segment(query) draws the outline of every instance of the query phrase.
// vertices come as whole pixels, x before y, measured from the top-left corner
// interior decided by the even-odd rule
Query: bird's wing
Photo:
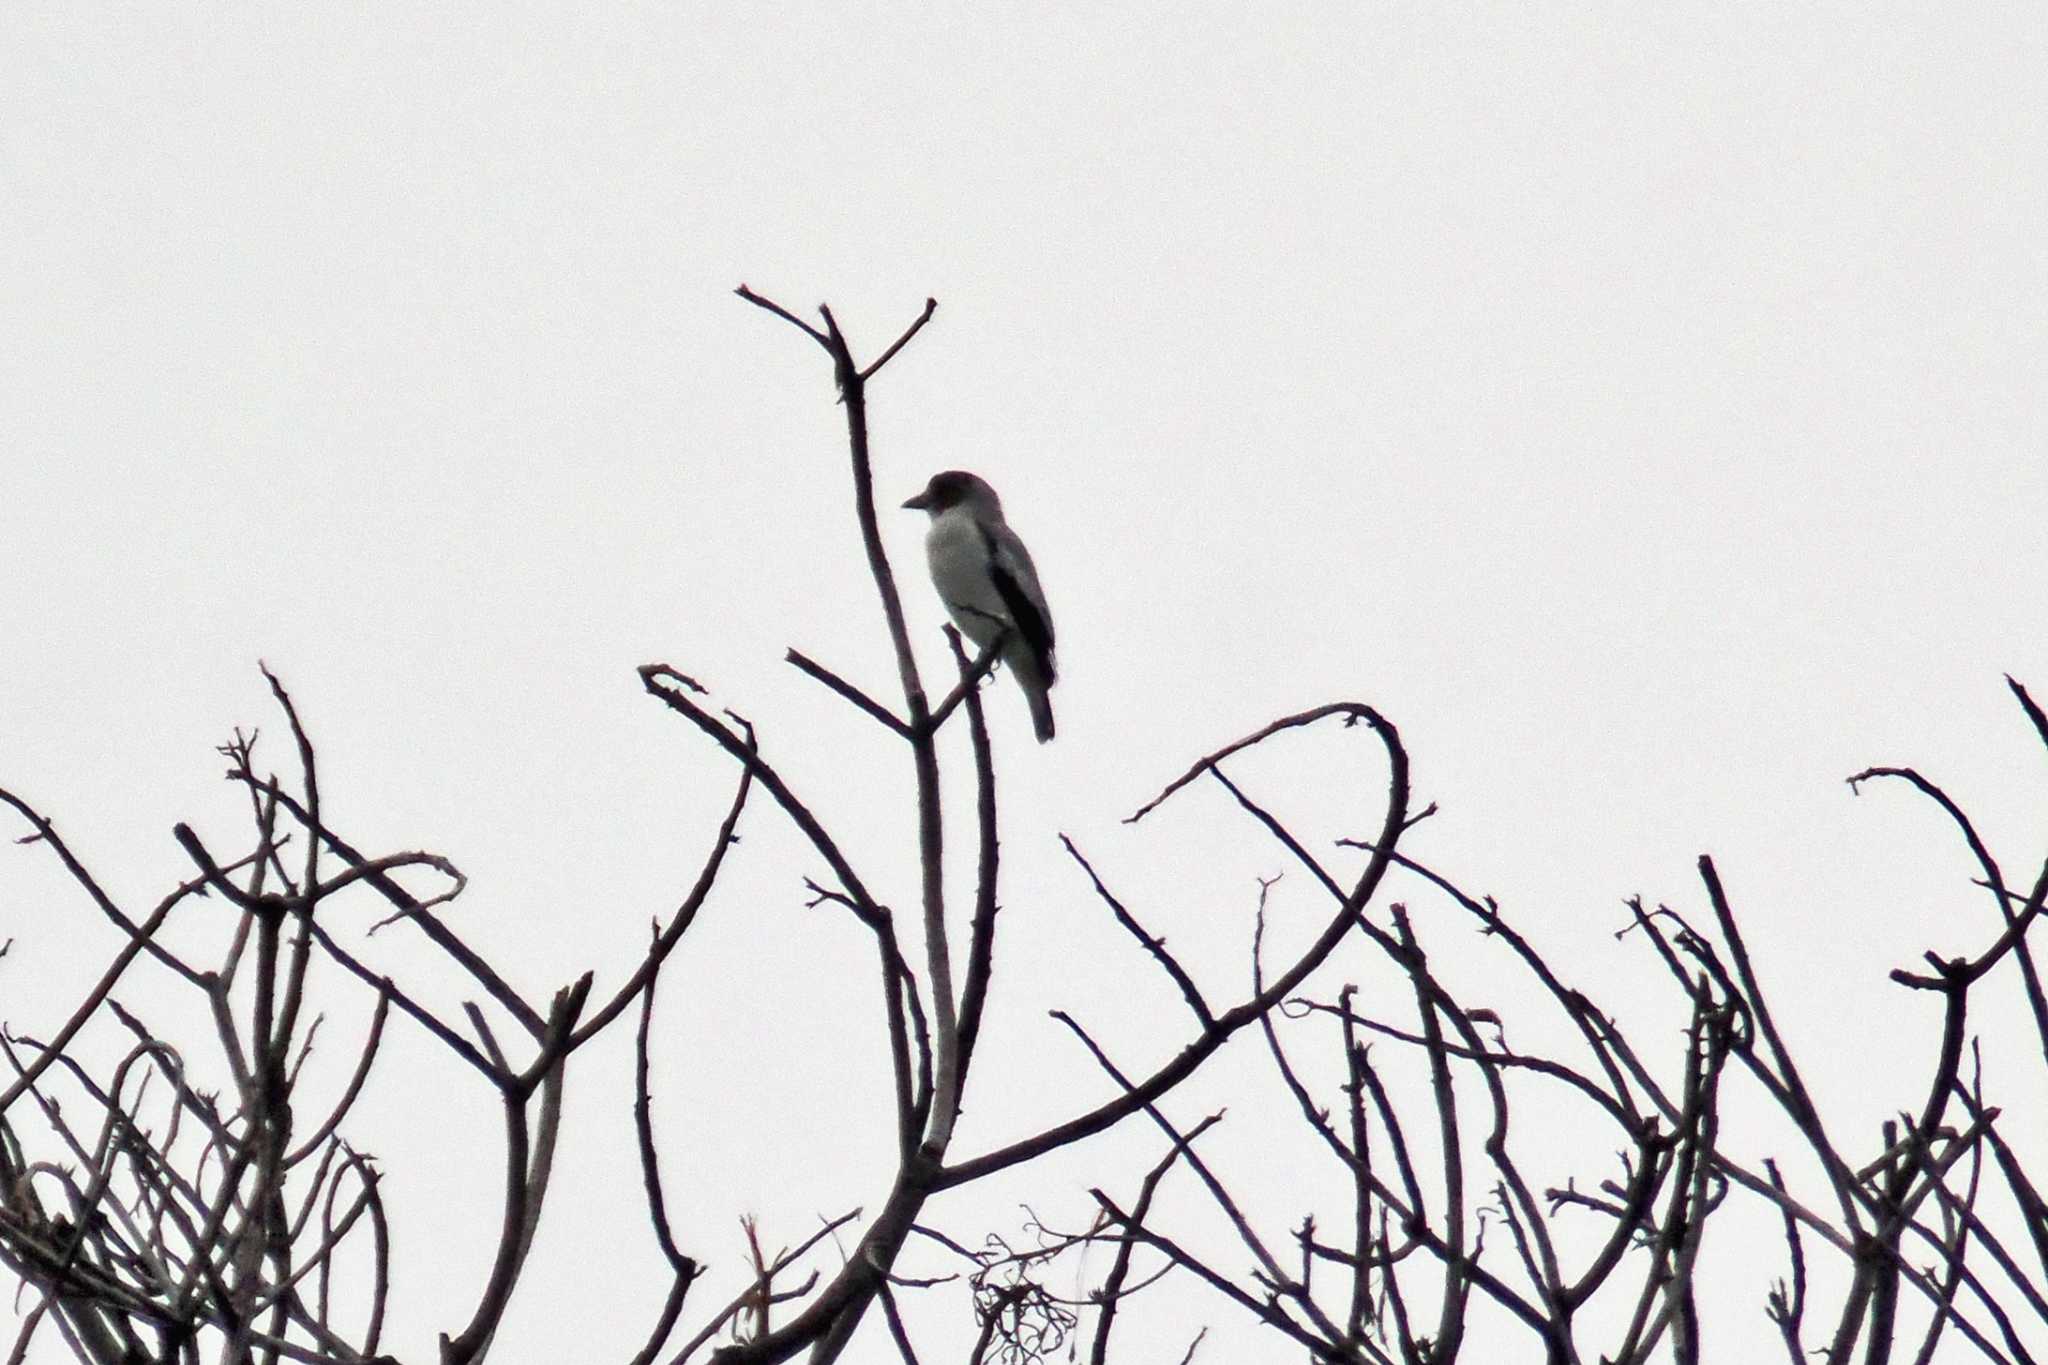
[[[1053,676],[1054,627],[1030,555],[1022,542],[1006,524],[977,522],[988,551],[989,575],[1020,636],[1039,661],[1049,683]]]

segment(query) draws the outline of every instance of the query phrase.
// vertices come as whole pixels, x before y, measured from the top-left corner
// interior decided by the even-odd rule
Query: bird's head
[[[950,470],[934,474],[923,491],[901,504],[906,509],[923,510],[935,517],[955,507],[965,505],[986,519],[1001,520],[1000,501],[994,489],[980,477],[966,471]]]

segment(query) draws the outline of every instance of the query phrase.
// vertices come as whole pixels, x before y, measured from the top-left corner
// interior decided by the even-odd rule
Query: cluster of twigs
[[[1703,1361],[1703,1322],[1728,1320],[1725,1287],[1716,1315],[1702,1312],[1698,1259],[1708,1221],[1735,1194],[1761,1200],[1781,1222],[1786,1271],[1764,1300],[1789,1361],[1886,1362],[1902,1351],[1923,1365],[1952,1333],[1978,1358],[2027,1365],[2048,1326],[2048,1209],[2023,1154],[2040,1149],[2038,1132],[2008,1130],[1985,1098],[1970,1025],[1972,995],[2002,966],[2020,980],[2035,1033],[2016,1060],[2031,1074],[2034,1048],[2048,1061],[2048,1012],[2026,938],[2048,898],[2048,862],[2025,894],[2014,892],[1967,815],[1942,789],[1911,769],[1871,768],[1849,780],[1902,779],[1936,804],[1966,841],[2000,919],[1976,956],[1926,955],[1928,972],[1893,971],[1894,983],[1941,999],[1943,1025],[1931,1073],[1914,1087],[1914,1107],[1882,1125],[1868,1159],[1857,1160],[1831,1135],[1778,1026],[1713,860],[1698,860],[1711,930],[1669,907],[1630,903],[1632,924],[1688,1006],[1688,1022],[1673,1056],[1654,1056],[1510,924],[1493,898],[1480,898],[1382,841],[1338,840],[1392,860],[1504,945],[1532,984],[1521,1026],[1547,1001],[1579,1039],[1577,1055],[1515,1051],[1499,1013],[1462,1003],[1433,968],[1404,906],[1350,918],[1358,939],[1406,985],[1407,1018],[1395,1020],[1397,995],[1369,1007],[1351,984],[1329,999],[1294,998],[1259,1021],[1270,1059],[1302,1120],[1351,1189],[1337,1241],[1320,1236],[1314,1211],[1295,1206],[1288,1244],[1261,1230],[1197,1141],[1218,1115],[1184,1131],[1151,1106],[1169,1149],[1126,1204],[1094,1189],[1102,1221],[1059,1249],[1113,1241],[1118,1259],[1100,1290],[1092,1360],[1103,1361],[1134,1247],[1148,1247],[1165,1267],[1191,1275],[1315,1360],[1435,1365],[1458,1356],[1478,1301],[1532,1337],[1546,1362]],[[1541,1189],[1513,1140],[1511,1099],[1528,1110],[1577,1105],[1605,1130],[1560,1158],[1567,1167],[1589,1146],[1618,1146],[1615,1170],[1589,1194],[1569,1180]],[[1811,1192],[1790,1189],[1775,1157],[1753,1158],[1723,1137],[1724,1098],[1739,1075],[1791,1126],[1820,1180]],[[1160,1180],[1174,1164],[1189,1166],[1230,1227],[1253,1270],[1233,1278],[1222,1255],[1175,1240],[1152,1210]],[[1328,1104],[1319,1101],[1282,1038],[1289,1019],[1332,1024],[1345,1077]],[[1224,749],[1199,765],[1341,906],[1348,890],[1306,846],[1223,772]],[[1421,1057],[1430,1081],[1421,1095],[1398,1093],[1368,1043],[1377,1038]],[[1815,1247],[1843,1257],[1845,1287],[1835,1303],[1817,1299],[1807,1265]],[[1161,944],[1148,946],[1199,1015],[1200,994]],[[1559,1225],[1567,1219],[1595,1219],[1601,1234],[1574,1254]],[[2048,723],[2022,685],[2007,682],[2045,744]],[[1113,1079],[1124,1078],[1078,1024],[1066,1020]],[[1483,1232],[1489,1219],[1504,1235],[1488,1253]],[[1096,888],[1120,920],[1128,914],[1096,879]],[[1560,1164],[1554,1138],[1536,1156]]]
[[[543,1010],[524,998],[437,913],[466,883],[450,862],[428,852],[366,857],[322,821],[315,750],[284,687],[265,671],[296,744],[302,773],[297,793],[256,768],[254,735],[224,745],[229,780],[248,790],[254,847],[225,862],[186,824],[173,832],[196,871],[139,921],[121,908],[43,815],[10,792],[0,798],[33,827],[23,842],[45,844],[126,942],[95,987],[48,1040],[10,1034],[4,1045],[14,1078],[0,1097],[0,1259],[40,1297],[23,1322],[11,1359],[21,1360],[47,1323],[84,1362],[382,1361],[392,1229],[373,1163],[342,1138],[344,1122],[370,1083],[394,1011],[469,1066],[500,1100],[506,1169],[502,1225],[490,1272],[458,1330],[440,1339],[439,1358],[450,1365],[481,1359],[509,1301],[540,1219],[558,1138],[564,1070],[571,1056],[651,987],[717,874],[749,784],[743,786],[694,890],[627,984],[591,1013],[589,973],[557,992]],[[374,893],[442,959],[463,971],[487,1003],[463,1004],[464,1029],[364,962],[337,935],[334,919],[359,887]],[[154,966],[196,992],[215,1025],[211,1061],[232,1080],[228,1099],[194,1086],[187,1054],[112,996],[138,962]],[[324,1017],[310,1002],[352,982],[374,1001],[349,1079],[337,1095],[302,1112],[302,1074]],[[219,961],[203,965],[164,944],[171,915],[201,899],[232,907],[235,928]],[[135,1039],[104,1083],[72,1052],[80,1033],[104,1009]],[[66,1115],[54,1081],[86,1095],[96,1113],[90,1142]],[[438,873],[446,887],[422,898],[399,880],[413,868]],[[34,1135],[17,1122],[16,1102],[34,1105],[45,1131]],[[527,1036],[519,1046],[499,1040],[508,1025]],[[36,1154],[37,1135],[56,1141],[56,1151]]]
[[[1407,754],[1391,722],[1350,701],[1289,715],[1203,757],[1133,818],[1201,781],[1215,781],[1328,896],[1306,945],[1273,969],[1255,938],[1250,990],[1222,1005],[1067,845],[1105,909],[1184,1002],[1184,1043],[1161,1063],[1128,1073],[1079,1021],[1055,1012],[1117,1087],[1112,1099],[975,1154],[954,1152],[954,1123],[973,1076],[996,955],[1000,858],[993,752],[977,693],[1002,641],[970,659],[952,634],[953,676],[936,702],[924,688],[875,512],[865,386],[930,320],[933,304],[874,362],[860,366],[828,309],[819,327],[742,287],[740,297],[794,325],[827,353],[847,416],[854,511],[897,668],[900,708],[792,649],[788,659],[905,746],[914,778],[918,917],[909,951],[890,905],[736,714],[712,709],[697,681],[664,663],[641,668],[643,687],[732,759],[738,786],[694,883],[626,981],[599,997],[588,972],[541,1003],[524,998],[442,914],[463,876],[434,854],[364,855],[323,820],[314,748],[284,687],[270,680],[298,752],[297,783],[258,771],[250,738],[222,749],[250,804],[251,845],[224,859],[182,824],[175,834],[194,871],[145,917],[123,911],[42,813],[0,792],[124,940],[100,981],[47,1039],[7,1038],[13,1077],[0,1096],[0,1258],[32,1295],[10,1360],[48,1331],[91,1365],[383,1361],[391,1226],[373,1163],[342,1136],[391,1027],[412,1026],[464,1065],[500,1108],[505,1177],[491,1269],[437,1344],[442,1365],[480,1361],[491,1347],[540,1228],[560,1134],[565,1075],[583,1047],[625,1017],[636,1021],[635,1124],[648,1217],[671,1284],[638,1345],[593,1343],[592,1355],[680,1365],[708,1348],[716,1365],[837,1359],[875,1306],[894,1351],[916,1365],[914,1302],[955,1278],[911,1279],[897,1269],[913,1236],[961,1257],[975,1317],[972,1364],[1109,1355],[1124,1304],[1165,1277],[1191,1277],[1312,1360],[1443,1365],[1459,1356],[1477,1307],[1536,1338],[1548,1362],[1577,1362],[1595,1334],[1601,1360],[1703,1359],[1698,1258],[1707,1221],[1739,1191],[1780,1214],[1789,1272],[1768,1303],[1793,1362],[1823,1339],[1832,1362],[1889,1360],[1907,1301],[1921,1304],[1918,1362],[1951,1332],[1992,1360],[2027,1365],[2027,1323],[2048,1323],[2048,1210],[1977,1081],[1961,1076],[1973,989],[2014,962],[2048,1056],[2048,1013],[2025,938],[2048,893],[2048,865],[2027,895],[2013,893],[1961,809],[1915,772],[1883,769],[1934,799],[1964,833],[2002,918],[1984,951],[1893,976],[1945,1004],[1940,1052],[1917,1109],[1885,1128],[1875,1159],[1858,1164],[1831,1139],[1771,1015],[1713,863],[1701,859],[1711,930],[1666,907],[1634,907],[1634,928],[1687,1002],[1688,1023],[1673,1055],[1642,1047],[1502,916],[1398,848],[1412,823]],[[718,880],[744,810],[761,793],[795,826],[824,870],[806,883],[813,902],[850,913],[871,939],[891,1076],[894,1168],[874,1217],[852,1210],[771,1257],[749,1224],[747,1267],[720,1306],[695,1314],[689,1296],[704,1272],[669,1222],[650,1087],[656,982]],[[1284,1242],[1202,1150],[1218,1116],[1180,1124],[1165,1104],[1232,1039],[1256,1031],[1310,1139],[1349,1191],[1332,1239],[1307,1207],[1287,1208]],[[1328,722],[1371,732],[1387,799],[1355,873],[1341,876],[1225,770],[1268,739]],[[1085,1225],[1060,1233],[1033,1218],[1026,1240],[954,1238],[929,1217],[942,1195],[1070,1146],[1142,1113],[1160,1131],[1166,1150],[1125,1198],[1095,1188]],[[1394,873],[1444,898],[1509,950],[1579,1042],[1558,1057],[1510,1049],[1500,1014],[1461,1003],[1437,972],[1405,907],[1378,903]],[[1558,1092],[1596,1117],[1620,1156],[1595,1193],[1539,1180],[1509,1123],[1534,1089]],[[477,995],[452,1018],[363,960],[336,916],[369,895],[417,940],[416,967],[451,963]],[[1723,1140],[1724,1095],[1742,1075],[1792,1122],[1822,1178],[1805,1194]],[[192,1038],[175,1044],[113,997],[138,966],[182,981],[214,1023],[207,1065],[233,1082],[224,1097],[193,1085]],[[939,736],[962,716],[973,768],[975,874],[963,895],[947,894]],[[370,1007],[354,1068],[339,1091],[306,1101],[304,1067],[325,1007],[351,993]],[[1159,1191],[1175,1169],[1189,1170],[1233,1230],[1251,1269],[1176,1234]],[[166,922],[195,900],[229,908],[235,926],[222,956],[204,964],[165,945]],[[1828,1327],[1805,1268],[1812,1246],[1839,1251],[1853,1272]],[[1050,1265],[1091,1248],[1109,1248],[1109,1267],[1084,1295],[1047,1289]],[[126,1056],[96,1072],[77,1042],[104,1015],[134,1038]],[[1354,963],[1388,973],[1401,992],[1309,988]],[[1404,1089],[1373,1041],[1419,1057],[1428,1084]],[[859,1241],[830,1271],[810,1264],[817,1247],[859,1219]],[[1340,1064],[1302,1062],[1301,1035],[1321,1031]],[[2013,1207],[1986,1216],[1987,1161]],[[89,1099],[92,1123],[68,1117],[58,1086]],[[2046,742],[2048,723],[2013,684]]]

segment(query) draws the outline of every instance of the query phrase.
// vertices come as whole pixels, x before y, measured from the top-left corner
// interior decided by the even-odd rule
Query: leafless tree
[[[2048,861],[2025,894],[2013,892],[1967,815],[1943,790],[1910,768],[1871,768],[1849,780],[1902,779],[1933,802],[1961,833],[1999,917],[1974,956],[1926,955],[1927,971],[1894,970],[1893,982],[1941,1001],[1941,1032],[1931,1073],[1909,1084],[1914,1106],[1885,1124],[1862,1161],[1833,1138],[1777,1025],[1713,859],[1697,863],[1711,929],[1670,907],[1630,903],[1632,925],[1688,1009],[1680,1046],[1660,1060],[1509,923],[1499,907],[1382,842],[1339,840],[1391,859],[1506,948],[1530,982],[1517,1023],[1547,1007],[1568,1023],[1580,1046],[1550,1054],[1512,1049],[1501,1013],[1460,1003],[1434,970],[1404,905],[1356,918],[1357,943],[1407,981],[1410,1017],[1394,1019],[1391,992],[1369,1009],[1351,984],[1329,999],[1294,997],[1259,1021],[1271,1062],[1306,1124],[1353,1190],[1342,1239],[1323,1239],[1309,1215],[1281,1242],[1259,1227],[1197,1150],[1204,1124],[1183,1131],[1152,1106],[1168,1150],[1127,1205],[1096,1188],[1101,1224],[1048,1246],[1057,1252],[1109,1236],[1119,1250],[1100,1295],[1091,1359],[1103,1361],[1133,1247],[1147,1247],[1321,1361],[1442,1362],[1458,1355],[1475,1299],[1531,1334],[1547,1362],[1704,1360],[1703,1324],[1727,1319],[1729,1304],[1703,1314],[1695,1268],[1709,1220],[1732,1197],[1759,1199],[1780,1218],[1786,1269],[1764,1301],[1790,1360],[1888,1362],[1902,1349],[1923,1365],[1951,1333],[1982,1359],[2027,1363],[2048,1319],[2048,1211],[2024,1155],[2042,1147],[2039,1131],[2005,1132],[1982,1090],[1980,1041],[1970,1033],[1971,997],[2003,966],[2023,988],[2034,1036],[1997,1038],[2029,1073],[2035,1048],[2048,1060],[2048,1013],[2026,937],[2048,895]],[[1515,1107],[1574,1105],[1600,1122],[1618,1153],[1595,1193],[1566,1182],[1542,1187],[1513,1143]],[[1150,1213],[1159,1179],[1177,1162],[1190,1167],[1257,1267],[1243,1280],[1172,1237]],[[1723,1135],[1724,1097],[1743,1076],[1797,1134],[1820,1178],[1810,1191],[1790,1190],[1776,1159],[1732,1146]],[[1303,1082],[1281,1034],[1320,1020],[1344,1062],[1345,1080],[1326,1105]],[[1228,748],[1199,764],[1337,902],[1347,893],[1315,854],[1216,766]],[[1424,1058],[1430,1083],[1422,1094],[1394,1094],[1367,1043],[1380,1038]],[[1839,1303],[1818,1304],[1809,1291],[1808,1251],[1840,1255],[1850,1272]],[[1565,1251],[1560,1222],[1587,1218],[1606,1230],[1575,1258]],[[2048,725],[2023,686],[2007,682],[2044,744]],[[1112,1077],[1123,1078],[1093,1041],[1068,1021]],[[1474,1082],[1479,1112],[1459,1093],[1458,1077]],[[1506,1249],[1482,1256],[1488,1224]],[[1903,1297],[1918,1330],[1902,1339]]]
[[[253,734],[224,745],[228,780],[247,794],[248,834],[231,855],[176,827],[191,874],[143,915],[122,908],[42,812],[5,790],[3,800],[121,938],[101,978],[50,1032],[4,1038],[12,1078],[0,1095],[0,1256],[28,1296],[10,1361],[46,1337],[91,1364],[385,1360],[391,1226],[374,1163],[342,1135],[375,1075],[386,1028],[413,1028],[465,1065],[502,1116],[503,1209],[489,1271],[438,1338],[442,1365],[482,1360],[523,1282],[554,1174],[567,1073],[591,1040],[631,1019],[637,1056],[634,1118],[649,1224],[671,1282],[632,1361],[832,1362],[862,1326],[913,1365],[937,1281],[901,1271],[912,1238],[957,1260],[975,1315],[971,1361],[1028,1362],[1082,1349],[1102,1363],[1136,1296],[1167,1277],[1189,1278],[1269,1332],[1277,1349],[1321,1361],[1448,1365],[1478,1311],[1528,1332],[1549,1362],[1697,1360],[1728,1304],[1703,1313],[1697,1265],[1707,1224],[1735,1199],[1758,1200],[1781,1220],[1786,1271],[1764,1304],[1790,1359],[1930,1360],[1944,1339],[2019,1365],[2048,1319],[2048,1208],[2027,1169],[2040,1135],[2005,1132],[1973,1066],[1972,993],[2017,973],[2048,1061],[2048,1011],[2026,938],[2048,895],[2048,861],[2028,893],[2014,892],[1959,805],[1913,770],[1871,769],[1852,780],[1900,779],[1931,799],[1966,840],[1999,916],[1983,949],[1892,976],[1943,1006],[1936,1065],[1860,1163],[1829,1131],[1777,1026],[1715,865],[1698,864],[1708,917],[1634,904],[1628,930],[1670,980],[1687,1022],[1673,1044],[1644,1042],[1510,923],[1500,906],[1401,851],[1411,826],[1408,757],[1394,725],[1366,704],[1342,701],[1283,717],[1203,756],[1130,819],[1139,820],[1196,783],[1215,783],[1326,898],[1299,951],[1269,968],[1260,895],[1247,989],[1223,1002],[1111,891],[1075,843],[1065,845],[1077,873],[1186,1010],[1184,1043],[1167,1058],[1130,1071],[1081,1020],[1054,1012],[1115,1087],[1112,1099],[982,1151],[955,1150],[955,1122],[974,1077],[996,955],[1000,867],[995,763],[978,691],[1003,642],[970,659],[949,631],[954,669],[936,699],[924,684],[877,521],[867,433],[867,385],[932,319],[935,303],[864,366],[826,308],[813,323],[742,286],[740,297],[796,328],[826,353],[846,415],[854,514],[896,665],[900,700],[884,701],[794,649],[788,661],[905,746],[916,793],[905,827],[921,870],[914,953],[902,948],[895,912],[744,721],[667,663],[640,669],[644,689],[730,758],[734,795],[690,886],[624,982],[601,993],[588,972],[541,1000],[525,998],[445,914],[465,880],[448,860],[427,852],[362,853],[323,814],[315,747],[286,689],[265,671],[296,752],[291,782],[259,766]],[[657,981],[719,878],[742,817],[763,795],[827,869],[808,894],[867,931],[891,1073],[894,1169],[876,1215],[836,1214],[800,1245],[770,1254],[749,1224],[747,1270],[712,1307],[691,1300],[702,1271],[668,1217],[649,1081]],[[1223,1117],[1174,1118],[1189,1081],[1237,1035],[1258,1036],[1293,1109],[1253,1121],[1298,1125],[1348,1192],[1326,1235],[1313,1207],[1265,1208],[1203,1149]],[[930,1217],[942,1197],[1141,1116],[1159,1131],[1160,1156],[1127,1193],[1096,1186],[1071,1229],[1037,1219],[963,1240]],[[1372,833],[1321,853],[1233,777],[1243,756],[1278,735],[1365,728],[1387,793]],[[1528,983],[1511,1008],[1461,1003],[1433,964],[1409,907],[1383,899],[1395,875],[1505,947]],[[1555,1098],[1588,1114],[1617,1154],[1595,1189],[1538,1175],[1511,1119]],[[337,912],[369,897],[409,934],[411,970],[450,965],[474,988],[458,1019],[367,961]],[[972,885],[948,897],[939,736],[949,721],[966,726],[974,795]],[[1723,1132],[1728,1094],[1743,1084],[1786,1118],[1819,1177],[1810,1189]],[[347,1084],[311,1103],[302,1076],[327,1004],[352,994],[369,1012]],[[212,1030],[176,1038],[123,1006],[114,992],[137,971],[182,983]],[[1194,1179],[1240,1243],[1225,1251],[1180,1233],[1159,1196],[1168,1178]],[[202,900],[234,924],[211,958],[168,946],[167,925]],[[134,1040],[125,1057],[97,1069],[76,1044],[87,1024],[107,1016]],[[1109,1266],[1079,1297],[1049,1290],[1051,1265],[1105,1247]],[[1507,1034],[1541,1013],[1566,1024],[1571,1047],[1518,1050]],[[1807,1272],[1808,1253],[1838,1255],[1850,1269],[1839,1302],[1821,1303]],[[858,1240],[835,1268],[812,1264],[831,1234],[859,1224]],[[200,1051],[233,1089],[210,1094],[191,1081]],[[2046,744],[2048,721],[2016,682],[2011,689]],[[1386,1057],[1418,1060],[1414,1086]]]

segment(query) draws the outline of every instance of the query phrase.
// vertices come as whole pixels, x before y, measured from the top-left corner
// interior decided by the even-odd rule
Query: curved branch
[[[1202,1030],[1179,1054],[1129,1090],[1090,1111],[1033,1136],[976,1157],[947,1166],[937,1175],[936,1188],[951,1188],[1024,1162],[1103,1130],[1144,1109],[1186,1079],[1237,1032],[1279,1004],[1326,959],[1349,930],[1391,866],[1391,852],[1405,826],[1409,794],[1407,756],[1394,725],[1370,707],[1357,703],[1336,703],[1286,717],[1200,761],[1131,819],[1139,819],[1228,754],[1243,750],[1272,735],[1331,716],[1344,716],[1347,727],[1363,721],[1372,727],[1386,749],[1390,767],[1388,804],[1376,852],[1323,931],[1300,958],[1261,992],[1219,1016],[1211,1026]]]

